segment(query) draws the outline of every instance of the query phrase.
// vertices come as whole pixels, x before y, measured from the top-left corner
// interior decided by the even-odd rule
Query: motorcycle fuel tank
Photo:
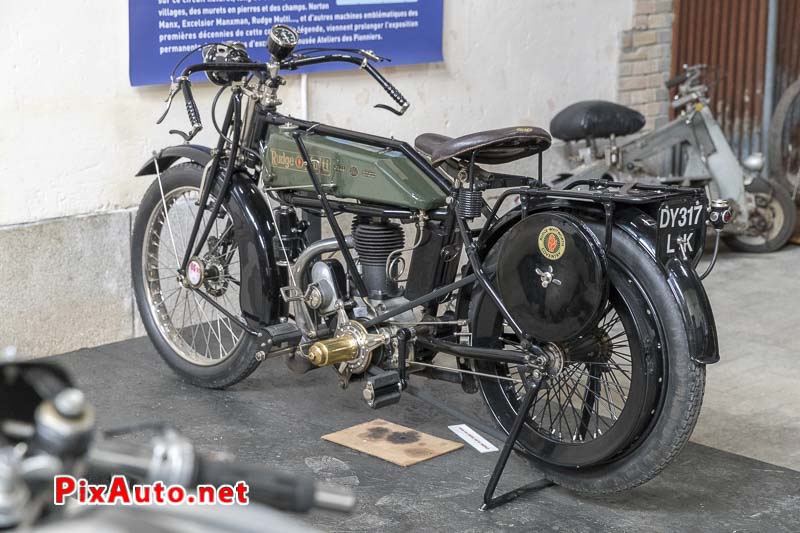
[[[532,215],[522,220],[504,236],[498,256],[497,269],[497,282],[499,291],[511,314],[525,331],[539,341],[556,342],[573,338],[595,325],[604,308],[607,297],[606,261],[603,249],[592,232],[578,219],[565,213],[545,212]]]
[[[407,158],[402,153],[319,135],[308,135],[303,139],[312,161],[313,168],[327,192],[333,196],[396,206],[425,211],[443,206],[446,198],[445,194]],[[312,184],[296,143],[292,136],[293,128],[271,126],[265,146],[262,152],[264,186],[269,187],[296,187],[303,190],[311,190]]]

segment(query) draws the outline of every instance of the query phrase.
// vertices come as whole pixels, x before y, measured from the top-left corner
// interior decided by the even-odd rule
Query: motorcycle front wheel
[[[536,467],[549,479],[569,489],[590,493],[605,493],[630,489],[651,479],[667,466],[687,442],[699,415],[705,386],[705,367],[690,360],[688,339],[679,310],[658,266],[631,238],[621,233],[615,233],[609,256],[608,273],[611,284],[607,307],[593,330],[558,345],[564,356],[559,369],[539,389],[518,441]],[[494,420],[507,434],[530,385],[530,377],[526,368],[500,363],[476,363],[476,371],[497,376],[480,378],[483,398]],[[473,339],[490,339],[493,347],[513,346],[519,342],[505,324],[495,306],[478,290],[473,297],[470,315]],[[592,226],[593,231],[602,236],[602,228]]]
[[[178,267],[184,256],[193,223],[199,208],[200,189],[203,168],[193,162],[170,167],[161,174],[161,183],[154,181],[144,195],[137,213],[132,236],[131,262],[134,292],[141,319],[149,337],[164,360],[181,378],[195,385],[210,388],[226,388],[250,375],[258,365],[254,338],[207,300],[208,297],[235,317],[241,317],[239,298],[241,277],[238,249],[246,244],[238,242],[232,218],[224,202],[196,264],[202,267],[202,283],[195,288],[188,286],[178,274]],[[206,209],[200,233],[211,215]],[[215,183],[208,206],[214,203]]]

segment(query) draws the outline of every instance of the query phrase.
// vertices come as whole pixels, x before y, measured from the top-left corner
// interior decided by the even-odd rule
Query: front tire
[[[617,231],[610,250],[608,270],[612,285],[610,298],[611,306],[617,309],[625,331],[630,338],[630,381],[622,395],[628,395],[621,411],[603,414],[604,423],[589,421],[589,433],[578,439],[572,434],[556,434],[551,410],[549,416],[543,407],[540,415],[535,403],[518,440],[534,464],[549,480],[572,490],[589,493],[604,493],[626,490],[647,482],[664,469],[686,444],[699,416],[705,384],[705,367],[690,360],[688,337],[679,311],[659,265],[626,234]],[[485,403],[498,425],[508,434],[519,400],[513,398],[504,379],[482,378],[480,383]],[[491,338],[493,332],[481,331],[477,319],[487,306],[494,306],[477,290],[472,302],[473,338]],[[482,372],[509,377],[507,365],[480,363],[476,368]],[[586,405],[574,406],[575,397],[566,399],[571,409],[583,414]],[[602,226],[592,225],[592,229],[602,241]],[[549,389],[542,388],[537,394],[546,395],[550,402]],[[570,377],[572,390],[577,388],[576,380]],[[560,388],[554,396],[562,397]],[[602,418],[597,408],[595,418]],[[571,370],[566,365],[562,374]]]
[[[235,316],[240,316],[239,295],[241,276],[237,250],[240,244],[231,228],[231,215],[224,205],[201,255],[205,268],[203,285],[194,291],[183,285],[177,276],[177,265],[182,260],[197,207],[203,169],[199,164],[187,163],[169,168],[160,175],[167,207],[165,211],[158,180],[154,181],[145,193],[138,210],[132,236],[131,265],[135,297],[141,318],[149,337],[166,363],[184,380],[198,386],[217,389],[231,386],[251,374],[259,365],[254,338],[198,295],[195,291],[202,291]],[[208,217],[207,213],[201,226],[201,232]],[[209,204],[213,202],[216,183]]]

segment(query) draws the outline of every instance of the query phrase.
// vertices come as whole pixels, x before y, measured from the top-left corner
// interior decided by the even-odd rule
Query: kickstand
[[[511,452],[517,444],[517,440],[522,429],[524,421],[540,386],[541,380],[531,386],[523,400],[522,408],[515,419],[508,437],[488,427],[478,420],[434,398],[422,390],[410,385],[407,386],[406,392],[433,407],[468,424],[500,441],[504,441],[504,445],[484,494],[484,502],[480,509],[482,511],[489,510],[509,502],[527,493],[543,489],[553,485],[552,481],[542,478],[524,486],[495,497],[493,496],[500,478],[505,468]]]
[[[504,471],[511,453],[515,446],[531,407],[541,384],[541,380],[531,385],[527,392],[502,449],[484,493],[483,504],[480,508],[481,511],[486,511],[509,502],[526,493],[551,486],[552,482],[546,479],[541,479],[529,484],[496,497],[494,495],[498,483]]]

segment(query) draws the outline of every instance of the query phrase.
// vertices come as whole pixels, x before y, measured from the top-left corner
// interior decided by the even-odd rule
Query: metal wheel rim
[[[226,361],[244,340],[245,332],[202,298],[181,284],[177,276],[177,264],[183,256],[193,220],[198,208],[195,204],[200,192],[198,187],[180,187],[166,192],[163,199],[151,213],[145,231],[145,241],[142,248],[142,272],[149,311],[162,337],[176,354],[191,364],[206,367],[214,366]],[[235,316],[240,316],[239,302],[240,272],[238,251],[233,242],[233,253],[216,253],[212,261],[219,259],[219,274],[197,290],[213,291],[220,295],[212,298]],[[208,240],[232,238],[232,229],[230,217],[223,207],[220,211],[222,218],[216,220]],[[165,217],[164,202],[166,202],[169,218]],[[201,230],[209,217],[206,212]],[[207,242],[205,256],[211,250]],[[181,208],[185,213],[172,213]],[[210,196],[209,203],[215,200]]]
[[[759,216],[765,217],[771,222],[771,226],[766,234],[759,234],[755,235],[749,234],[743,234],[738,236],[738,240],[743,243],[753,245],[762,245],[776,238],[782,230],[785,219],[785,214],[780,203],[777,199],[768,195],[761,193],[754,193],[757,206],[755,210]],[[757,205],[759,201],[763,201],[767,204],[763,206]],[[749,228],[748,231],[758,231],[753,228]]]

